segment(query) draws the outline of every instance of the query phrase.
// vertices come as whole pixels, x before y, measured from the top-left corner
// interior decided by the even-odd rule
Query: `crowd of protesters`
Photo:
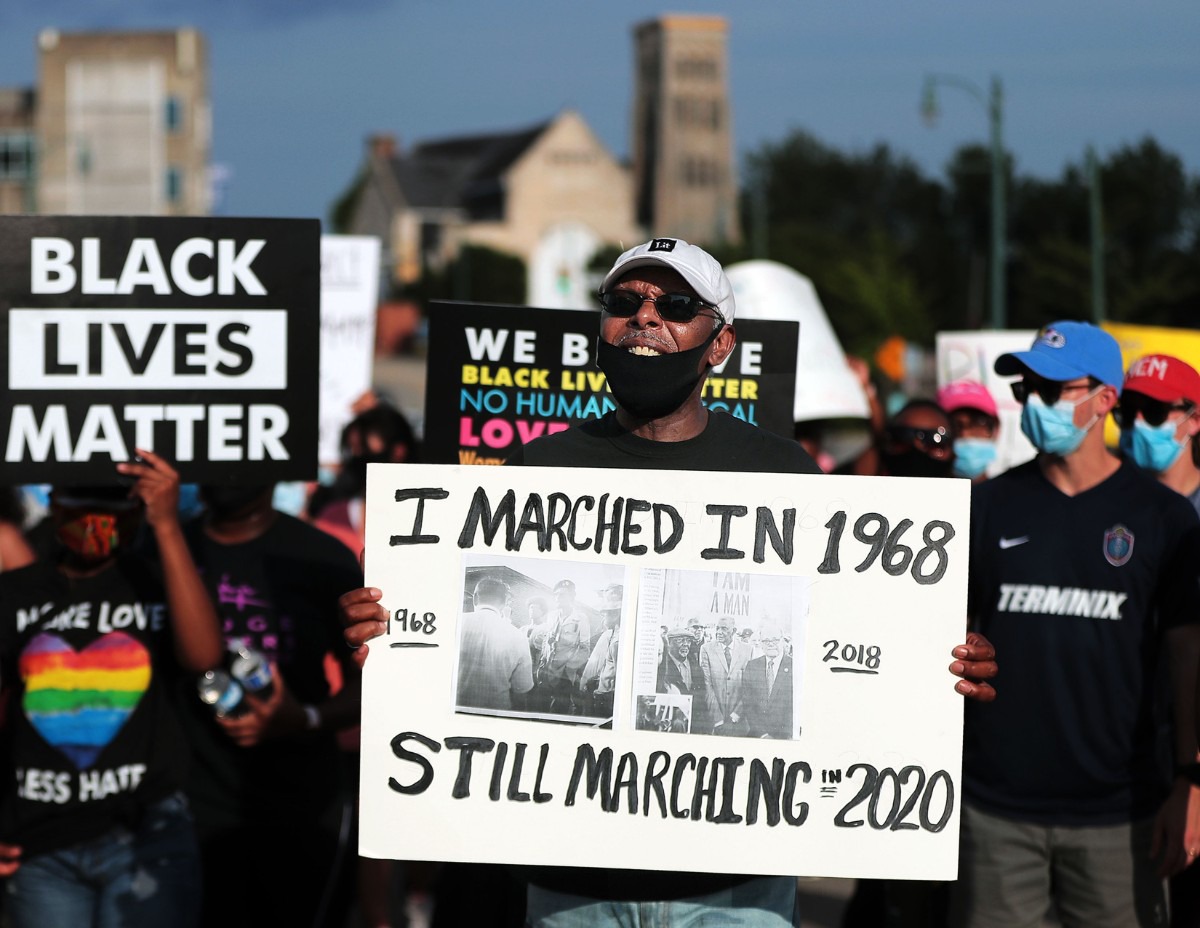
[[[355,839],[360,666],[344,646],[338,598],[359,586],[366,465],[420,461],[416,436],[402,415],[383,402],[364,410],[345,428],[339,473],[297,517],[272,507],[273,487],[200,487],[198,515],[181,519],[180,480],[170,462],[142,449],[140,461],[116,465],[111,486],[56,486],[41,524],[27,519],[16,487],[0,492],[0,654],[8,771],[0,812],[0,870],[4,918],[13,927],[53,924],[367,925],[455,923],[465,888],[511,899],[512,883],[491,870],[358,860]],[[897,477],[959,477],[973,481],[969,621],[996,644],[1004,671],[995,705],[971,704],[966,719],[961,877],[954,887],[862,881],[845,924],[1032,925],[1051,911],[1066,925],[1197,925],[1200,898],[1194,862],[1200,850],[1196,683],[1200,652],[1200,374],[1177,357],[1140,357],[1125,371],[1115,340],[1093,325],[1060,321],[1042,330],[1030,349],[1001,356],[996,373],[1013,376],[1023,431],[1039,452],[1030,463],[996,475],[999,414],[995,397],[979,382],[956,382],[885,415],[876,403],[872,444],[842,471]],[[663,629],[656,690],[692,698],[689,718],[668,718],[669,730],[791,738],[791,701],[775,692],[790,671],[791,640],[773,623],[751,628],[722,615],[711,625],[695,617]],[[574,582],[563,579],[512,622],[529,678],[520,695],[530,710],[611,719],[624,590],[613,584],[595,617],[576,607]],[[198,688],[243,652],[262,656],[263,685],[228,705]],[[115,634],[81,620],[116,608],[147,617]],[[1071,590],[1125,605],[1103,625]],[[609,308],[614,318],[662,311],[658,299],[638,291],[638,306]],[[1102,430],[1111,414],[1120,429],[1119,455],[1106,449]],[[679,282],[645,273],[647,293]],[[39,610],[40,625],[20,620]],[[80,773],[101,767],[94,783]]]

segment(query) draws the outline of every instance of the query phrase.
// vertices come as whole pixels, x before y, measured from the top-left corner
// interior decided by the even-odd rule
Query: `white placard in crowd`
[[[363,679],[360,853],[371,857],[767,874],[955,879],[957,868],[963,707],[948,667],[965,634],[969,484],[960,480],[430,465],[370,465],[367,496],[366,583],[379,588],[390,614],[388,634],[372,641]]]
[[[351,407],[372,385],[376,314],[379,295],[380,271],[380,241],[377,237],[322,235],[321,240],[321,291],[320,380],[318,458],[322,464],[336,464],[340,459],[339,439],[342,428],[353,418]]]
[[[1033,458],[1037,451],[1020,430],[1021,407],[1013,397],[1009,384],[1017,377],[1002,377],[994,372],[994,363],[1000,355],[1010,352],[1029,350],[1037,334],[1035,330],[938,332],[936,338],[937,384],[939,388],[957,380],[971,380],[984,384],[996,402],[1000,423],[997,439],[997,457],[988,468],[988,476],[993,476]]]
[[[811,280],[790,267],[774,261],[754,260],[731,264],[726,270],[737,300],[737,319],[785,320],[798,322],[799,330],[793,421],[800,422],[828,418],[868,418],[869,410],[867,396],[847,362],[845,354]]]

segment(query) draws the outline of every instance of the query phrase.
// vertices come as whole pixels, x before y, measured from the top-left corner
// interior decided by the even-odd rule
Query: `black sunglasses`
[[[1045,380],[1018,380],[1010,384],[1012,393],[1017,402],[1024,405],[1032,393],[1037,393],[1046,405],[1052,406],[1059,401],[1066,386],[1064,382]],[[1086,386],[1086,390],[1093,390],[1099,385],[1099,381],[1089,377]],[[1068,389],[1085,389],[1085,385],[1079,384],[1068,387]]]
[[[693,295],[682,293],[665,293],[653,298],[644,296],[628,290],[613,290],[599,294],[599,301],[604,310],[611,315],[619,317],[630,317],[636,314],[646,301],[654,303],[657,313],[664,321],[679,322],[690,322],[705,310],[712,310],[718,319],[724,320],[713,305]]]
[[[921,448],[926,451],[932,451],[947,445],[951,440],[948,432],[945,428],[940,426],[935,429],[925,429],[896,425],[892,425],[885,428],[885,436],[889,443],[896,445],[910,445]]]
[[[1139,414],[1150,427],[1160,427],[1167,419],[1171,412],[1178,411],[1190,412],[1195,409],[1194,405],[1186,401],[1174,404],[1161,401],[1133,391],[1123,392],[1117,407],[1113,411],[1114,418],[1122,429],[1132,428]]]

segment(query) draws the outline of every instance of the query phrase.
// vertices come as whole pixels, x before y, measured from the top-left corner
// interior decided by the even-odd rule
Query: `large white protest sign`
[[[957,870],[962,708],[948,665],[965,629],[969,501],[968,482],[953,480],[434,465],[371,465],[368,478],[365,581],[381,590],[390,615],[387,634],[372,641],[364,673],[360,853],[372,857],[744,873],[954,879]]]
[[[320,386],[318,457],[322,464],[337,464],[340,460],[340,432],[353,416],[351,405],[370,388],[372,383],[376,312],[378,303],[380,274],[380,240],[374,237],[322,235],[321,241]]]

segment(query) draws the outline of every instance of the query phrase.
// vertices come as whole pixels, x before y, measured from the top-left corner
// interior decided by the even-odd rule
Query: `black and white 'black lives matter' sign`
[[[107,482],[113,478],[113,463],[134,457],[137,448],[149,448],[173,461],[186,481],[256,483],[313,478],[316,470],[320,261],[318,221],[272,219],[0,216],[0,353],[4,390],[0,400],[0,436],[4,449],[2,483],[46,482],[57,483]]]

